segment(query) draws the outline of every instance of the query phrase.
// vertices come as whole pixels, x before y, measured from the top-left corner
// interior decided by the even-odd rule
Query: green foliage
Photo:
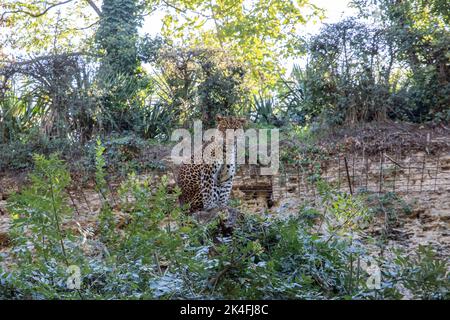
[[[103,154],[105,150],[105,149],[102,144],[100,139],[97,139],[97,142],[95,150],[95,178],[97,191],[102,192],[100,193],[105,193],[107,189],[107,186],[105,168],[106,163]]]
[[[253,101],[252,106],[254,110],[253,115],[254,113],[254,122],[269,125],[274,125],[278,127],[282,126],[282,125],[287,123],[278,118],[276,114],[280,111],[279,105],[276,100],[273,96],[265,96],[260,93],[259,95],[253,95]],[[284,116],[285,114],[281,115]]]
[[[137,0],[105,0],[102,4],[102,18],[98,29],[96,33],[96,40],[103,54],[101,72],[107,75],[111,75],[116,76],[120,74],[126,76],[130,76],[134,74],[138,66],[137,51],[138,29],[141,22],[139,14],[139,6]]]
[[[161,133],[163,126],[158,121],[171,121],[166,110],[161,111],[157,106],[149,105],[145,103],[153,97],[153,81],[144,71],[141,66],[141,62],[149,62],[154,60],[161,45],[159,38],[152,39],[147,36],[140,38],[138,34],[138,29],[142,22],[142,7],[140,1],[134,0],[108,0],[102,2],[102,16],[95,38],[101,56],[101,64],[97,76],[99,104],[101,111],[97,116],[101,129],[108,133],[115,131],[119,132],[132,130],[146,137],[154,137]]]
[[[106,174],[105,170],[106,162],[103,156],[105,149],[102,144],[100,139],[97,139],[97,144],[95,150],[95,180],[97,193],[98,191],[101,196],[102,202],[102,206],[100,210],[99,217],[99,233],[101,242],[109,243],[113,242],[117,240],[114,229],[116,224],[112,210],[112,208],[109,202],[109,192],[108,183],[106,179]]]
[[[88,1],[73,1],[69,0],[53,1],[27,1],[5,0],[2,3],[2,27],[5,31],[0,38],[0,47],[5,47],[20,48],[20,52],[32,55],[39,54],[46,54],[51,51],[56,52],[64,51],[68,49],[76,51],[81,51],[86,48],[89,38],[93,34],[92,27],[98,18],[97,14],[92,9]]]
[[[310,118],[323,115],[327,122],[340,124],[344,122],[351,123],[360,121],[383,120],[387,118],[387,112],[394,107],[394,102],[389,99],[391,94],[396,91],[395,84],[390,81],[394,56],[392,56],[393,46],[392,42],[385,37],[385,31],[376,27],[369,27],[352,18],[350,18],[341,22],[325,26],[319,35],[312,37],[308,44],[310,58],[304,70],[294,69],[293,78],[293,84],[290,90],[293,100],[304,114]]]
[[[30,175],[31,185],[20,193],[12,195],[8,202],[8,209],[12,217],[12,235],[14,247],[12,253],[17,264],[17,272],[6,276],[7,280],[5,290],[10,290],[14,298],[32,298],[36,299],[49,298],[60,298],[59,289],[64,291],[65,283],[61,280],[67,277],[66,269],[69,265],[76,262],[79,253],[77,248],[74,244],[74,238],[68,231],[63,229],[62,224],[64,217],[72,215],[72,210],[67,204],[67,195],[64,190],[70,184],[70,177],[64,163],[54,154],[48,158],[38,155],[34,155],[35,171]],[[71,295],[79,295],[76,290]],[[4,273],[1,278],[5,282]]]
[[[115,133],[101,137],[103,150],[102,155],[104,168],[108,168],[108,173],[114,176],[118,176],[125,178],[129,172],[141,173],[149,170],[166,171],[165,165],[158,159],[149,159],[144,157],[145,153],[153,149],[164,148],[164,146],[155,145],[155,140],[145,140],[132,132],[125,132],[121,134]],[[85,155],[87,163],[86,165],[90,173],[95,174],[96,170],[98,147],[97,143],[91,142],[85,149]]]
[[[311,126],[307,125],[303,126],[294,126],[285,130],[282,137],[286,142],[280,150],[280,160],[282,166],[294,166],[298,168],[298,170],[307,176],[309,182],[314,183],[319,180],[321,172],[321,163],[329,159],[328,157],[316,143],[319,137],[319,134],[313,131]]]
[[[341,124],[385,119],[445,122],[449,120],[449,62],[448,1],[426,1],[354,0],[353,4],[369,13],[325,26],[319,34],[300,44],[294,31],[308,19],[303,9],[312,8],[312,16],[319,16],[319,10],[307,2],[283,1],[166,1],[104,0],[98,24],[85,11],[88,1],[62,1],[54,6],[69,9],[58,11],[45,1],[22,2],[6,0],[4,19],[6,36],[0,40],[7,50],[0,52],[0,170],[32,169],[30,185],[8,199],[8,210],[11,214],[13,247],[5,255],[12,264],[0,272],[0,298],[43,299],[225,298],[380,299],[401,298],[448,299],[448,263],[435,255],[430,249],[420,248],[417,254],[397,252],[391,258],[370,253],[359,231],[376,214],[384,213],[387,232],[397,221],[398,212],[411,210],[395,193],[370,198],[340,192],[320,179],[320,163],[327,158],[316,144],[313,121]],[[286,219],[246,214],[237,222],[231,235],[222,235],[223,215],[201,225],[178,205],[179,190],[169,187],[167,178],[142,180],[133,174],[120,186],[118,200],[109,183],[110,174],[126,175],[148,169],[165,170],[161,162],[149,160],[145,151],[150,142],[143,139],[167,140],[173,128],[201,117],[205,126],[212,126],[218,113],[225,115],[242,114],[255,120],[255,127],[281,127],[286,139],[281,155],[282,164],[293,165],[308,174],[308,181],[317,185],[319,204],[305,203],[298,208],[298,215]],[[87,236],[81,225],[75,233],[67,189],[70,183],[69,167],[56,156],[32,156],[37,152],[48,155],[56,151],[83,171],[85,181],[93,177],[102,202],[95,226],[95,235]],[[162,38],[139,37],[137,33],[146,10],[156,5],[174,9],[166,11]],[[372,289],[365,283],[370,272],[359,264],[373,257],[382,270],[381,288]],[[280,79],[283,69],[281,59],[299,57],[306,48],[308,56],[305,68],[295,67],[289,79]],[[70,264],[81,268],[81,288],[76,290],[69,288]],[[146,72],[140,63],[148,63],[154,72]],[[8,57],[16,48],[21,48],[18,57]],[[80,29],[76,21],[87,24]],[[30,55],[21,59],[22,51]]]
[[[425,120],[448,121],[450,83],[449,68],[450,58],[448,54],[450,40],[449,23],[449,4],[440,0],[426,1],[422,0],[406,1],[395,5],[388,1],[381,0],[374,3],[380,10],[382,19],[388,25],[390,37],[391,35],[398,51],[398,59],[410,68],[412,75],[406,89],[409,103],[416,120]]]
[[[132,174],[127,181],[122,184],[120,190],[121,197],[125,200],[124,207],[126,211],[130,212],[129,223],[125,230],[126,236],[122,244],[122,250],[127,253],[127,257],[134,259],[138,258],[144,261],[159,264],[156,268],[161,269],[161,263],[166,263],[165,267],[172,268],[168,263],[183,263],[177,259],[184,259],[183,252],[183,234],[191,230],[191,223],[187,217],[181,215],[182,211],[178,204],[179,189],[174,191],[171,195],[168,190],[168,180],[166,176],[162,177],[160,183],[152,194],[149,181],[140,181]],[[132,204],[128,199],[131,193],[135,200]]]
[[[360,11],[360,17],[354,17],[323,27],[320,33],[307,40],[308,60],[304,69],[295,68],[290,79],[284,81],[288,97],[290,108],[302,118],[308,120],[320,118],[329,124],[339,124],[391,119],[405,120],[419,122],[430,120],[439,122],[448,120],[449,106],[448,94],[449,90],[448,53],[449,33],[444,7],[437,1],[404,1],[395,4],[391,1],[363,1],[353,1]]]
[[[193,50],[187,49],[173,49],[166,47],[159,55],[158,65],[162,72],[162,78],[158,81],[159,91],[158,96],[163,107],[167,110],[173,110],[172,119],[175,120],[180,118],[185,121],[201,117],[205,126],[214,125],[216,114],[231,115],[244,107],[247,90],[243,81],[245,73],[243,66],[232,61],[223,51],[217,50],[197,49]]]
[[[199,104],[202,114],[202,120],[208,125],[212,125],[215,121],[215,116],[219,114],[230,114],[234,112],[233,108],[240,107],[238,103],[241,103],[244,92],[243,87],[243,78],[245,74],[245,70],[241,66],[230,64],[224,67],[218,64],[218,62],[208,58],[201,63],[202,72],[206,78],[198,87]]]
[[[170,190],[167,176],[156,182],[152,179],[142,180],[133,174],[120,186],[117,208],[126,215],[125,221],[120,224],[108,203],[104,202],[102,210],[110,210],[109,235],[100,231],[99,238],[82,240],[70,234],[64,227],[63,217],[69,218],[70,210],[67,206],[65,189],[69,182],[69,176],[63,163],[54,156],[47,158],[35,156],[36,167],[30,188],[12,197],[7,206],[13,215],[14,245],[11,255],[15,258],[10,271],[0,270],[0,298],[55,298],[126,299],[152,298],[169,299],[187,298],[292,299],[385,299],[402,297],[396,285],[402,284],[413,297],[441,299],[448,295],[447,262],[436,258],[430,250],[421,247],[417,257],[397,253],[392,261],[380,256],[374,259],[383,270],[382,286],[374,289],[368,286],[367,281],[370,271],[362,266],[362,261],[373,259],[362,242],[355,240],[352,235],[358,230],[357,222],[366,214],[358,199],[336,193],[329,185],[319,184],[325,210],[323,214],[314,208],[302,208],[298,216],[283,218],[245,214],[238,220],[231,235],[223,236],[220,225],[223,217],[219,216],[208,223],[200,224],[178,205],[179,190]],[[80,267],[81,285],[79,290],[69,289],[67,280],[70,276],[67,267],[70,263]],[[311,219],[323,219],[338,222],[326,233],[319,232]],[[102,159],[103,148],[98,144],[98,178],[102,180],[103,163]]]
[[[337,235],[347,235],[351,238],[355,231],[359,231],[366,226],[371,217],[361,197],[352,195],[348,193],[336,190],[329,184],[319,178],[316,183],[317,188],[321,199],[321,208],[323,209],[323,213],[320,218],[321,223],[329,234],[331,238]]]
[[[66,195],[64,190],[68,185],[70,181],[70,177],[67,171],[65,164],[54,155],[47,159],[39,155],[34,155],[35,168],[34,173],[30,175],[31,183],[31,187],[18,194],[13,195],[10,201],[11,210],[13,218],[13,230],[16,235],[15,239],[18,245],[25,245],[27,240],[25,233],[30,232],[32,235],[31,242],[38,255],[43,259],[48,260],[50,256],[59,257],[59,260],[67,261],[61,226],[61,220],[64,215],[70,214],[71,210],[66,203]]]
[[[0,143],[7,143],[18,139],[19,136],[24,134],[28,131],[35,113],[36,109],[32,106],[30,97],[26,95],[22,96],[20,100],[15,91],[9,89],[0,101]]]
[[[289,57],[299,52],[297,44],[298,39],[295,35],[295,30],[312,17],[318,17],[321,13],[320,9],[306,1],[267,1],[247,2],[240,0],[211,2],[202,0],[189,1],[181,0],[175,0],[167,2],[178,10],[168,12],[163,20],[163,35],[175,41],[181,39],[189,45],[225,49],[237,62],[245,64],[250,71],[247,75],[251,88],[264,88],[274,86],[277,79],[277,73],[283,69],[278,62],[280,57]],[[153,1],[148,3],[153,6]],[[310,14],[305,13],[308,9]]]
[[[49,155],[53,153],[59,153],[64,158],[70,158],[74,160],[84,153],[83,148],[79,143],[75,143],[65,138],[50,138],[40,133],[38,129],[35,127],[29,130],[29,133],[21,133],[14,141],[0,145],[0,151],[2,155],[0,158],[0,170],[30,170],[33,166],[33,153],[41,153],[45,155]]]
[[[401,214],[409,214],[413,211],[410,203],[408,203],[397,194],[393,192],[389,192],[380,195],[376,194],[369,194],[365,199],[366,204],[370,209],[371,214],[374,215],[383,216],[385,225],[383,232],[383,236],[389,237],[392,228],[398,226],[398,219]]]
[[[420,246],[414,255],[408,255],[404,252],[400,250],[397,251],[393,264],[390,265],[385,272],[385,277],[391,281],[402,284],[410,296],[416,297],[420,299],[430,300],[431,299],[444,299],[448,300],[450,296],[450,276],[448,273],[448,262],[438,257],[436,253],[430,247]]]
[[[80,53],[59,53],[31,59],[27,59],[18,63],[5,64],[0,70],[0,76],[5,82],[2,88],[2,96],[6,97],[0,101],[0,128],[3,132],[2,140],[11,141],[18,140],[26,134],[36,134],[31,130],[39,128],[41,135],[54,138],[62,138],[72,134],[82,141],[90,137],[94,129],[95,99],[93,95],[92,70],[88,57]]]
[[[8,0],[5,4],[5,24],[8,31],[1,40],[6,49],[1,55],[0,143],[11,143],[21,158],[31,159],[32,152],[49,153],[31,145],[29,152],[22,142],[38,132],[47,139],[68,139],[67,145],[96,141],[96,136],[130,132],[146,139],[167,140],[173,127],[184,126],[193,118],[202,118],[207,126],[213,125],[216,113],[247,115],[261,125],[276,126],[303,125],[315,121],[337,124],[390,119],[422,122],[432,120],[445,123],[450,117],[449,101],[448,6],[444,1],[404,1],[398,5],[386,0],[356,0],[352,3],[362,11],[358,18],[350,18],[324,27],[319,34],[301,43],[295,31],[310,18],[320,17],[320,10],[306,1],[299,4],[294,1],[263,1],[248,3],[239,0],[213,3],[206,1],[165,1],[109,0],[102,3],[101,19],[95,22],[92,15],[96,10],[83,10],[89,3],[85,1],[61,1],[54,6],[42,1],[28,3]],[[138,30],[146,13],[153,10],[156,5],[168,9],[164,18],[163,37],[139,36]],[[295,67],[289,79],[282,79],[284,59],[301,58],[306,49],[308,56],[305,68]],[[73,15],[69,17],[66,12],[74,13],[86,28],[75,28]],[[20,56],[13,48],[23,48],[31,57]],[[10,159],[0,159],[2,163],[11,163]],[[12,167],[26,167],[21,163]]]

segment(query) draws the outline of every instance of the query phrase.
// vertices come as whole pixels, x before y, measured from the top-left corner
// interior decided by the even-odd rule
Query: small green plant
[[[358,231],[365,227],[370,218],[369,212],[364,204],[361,197],[336,190],[327,182],[321,179],[316,182],[318,192],[321,198],[321,203],[323,210],[320,226],[324,225],[332,237],[339,234],[342,235],[346,234],[349,235],[356,231]]]
[[[68,258],[65,245],[63,240],[64,236],[61,225],[63,217],[71,213],[71,209],[67,205],[65,189],[70,183],[70,176],[64,163],[58,159],[56,154],[52,154],[48,159],[40,155],[34,155],[35,168],[34,173],[30,175],[31,182],[31,186],[23,191],[19,194],[14,194],[9,201],[8,207],[11,211],[13,219],[13,231],[15,234],[15,241],[21,244],[25,244],[27,240],[31,240],[37,256],[47,260],[51,257],[56,257],[60,260],[68,264]],[[25,235],[30,234],[31,238]]]
[[[389,192],[382,194],[366,194],[362,193],[362,195],[365,199],[365,202],[369,208],[370,214],[373,216],[382,216],[384,220],[383,236],[387,237],[391,234],[391,229],[399,224],[399,217],[403,214],[410,214],[412,211],[412,205],[404,200],[397,194],[393,192]]]
[[[450,283],[449,266],[448,261],[438,258],[436,254],[431,247],[423,246],[419,246],[417,253],[408,255],[401,251],[397,251],[393,263],[393,267],[390,268],[391,275],[394,274],[394,281],[403,285],[408,290],[412,296],[427,300],[432,299],[450,299]]]
[[[70,176],[65,164],[54,154],[47,158],[41,155],[34,155],[35,171],[30,175],[31,185],[20,193],[12,195],[8,201],[8,209],[12,217],[12,236],[14,248],[12,252],[18,264],[17,273],[9,277],[12,284],[26,296],[37,298],[41,297],[54,298],[60,298],[58,291],[67,289],[64,279],[68,279],[67,268],[74,263],[78,263],[79,253],[75,241],[75,237],[63,228],[63,218],[71,215],[72,211],[68,204],[65,188],[70,184]]]
[[[109,201],[109,193],[108,184],[106,178],[106,174],[105,170],[106,162],[103,156],[105,149],[102,144],[100,139],[97,139],[97,143],[95,151],[95,175],[96,189],[99,193],[101,197],[102,201],[102,206],[100,210],[99,219],[99,229],[100,237],[101,241],[106,242],[115,242],[117,239],[115,229],[116,223],[112,209],[112,207]]]
[[[98,192],[100,192],[104,200],[106,200],[107,186],[105,167],[106,167],[106,162],[103,156],[104,150],[105,152],[105,148],[102,144],[101,140],[98,138],[96,142],[95,155],[95,176],[96,188]]]

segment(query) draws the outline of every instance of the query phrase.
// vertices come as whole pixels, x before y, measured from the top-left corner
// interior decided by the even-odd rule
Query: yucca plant
[[[6,143],[18,139],[20,134],[24,134],[33,124],[33,120],[41,111],[42,105],[38,103],[34,103],[29,92],[19,97],[13,89],[2,99],[0,99],[0,143]]]
[[[253,95],[253,104],[255,115],[255,122],[265,123],[266,124],[270,124],[274,117],[275,99],[270,96],[265,96],[261,93],[258,95]]]

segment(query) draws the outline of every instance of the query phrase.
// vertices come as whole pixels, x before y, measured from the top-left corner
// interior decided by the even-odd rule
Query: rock
[[[8,234],[6,233],[1,232],[0,235],[0,248],[3,248],[8,247],[11,241],[11,240]]]
[[[197,211],[191,215],[200,223],[207,223],[217,217],[220,217],[220,226],[222,235],[230,235],[233,231],[235,225],[237,221],[242,215],[240,211],[234,208],[226,206],[228,207],[222,207],[216,208],[206,211]]]

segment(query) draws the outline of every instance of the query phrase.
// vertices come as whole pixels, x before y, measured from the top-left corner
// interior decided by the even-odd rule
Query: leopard
[[[202,210],[207,211],[217,208],[227,206],[229,201],[233,182],[236,172],[236,142],[228,146],[223,142],[223,155],[227,154],[226,147],[230,148],[231,159],[228,161],[218,161],[214,159],[210,161],[202,161],[201,163],[193,163],[194,155],[192,155],[190,163],[185,163],[180,166],[177,177],[177,184],[181,191],[179,199],[181,205],[187,205],[191,214]],[[218,115],[216,118],[217,128],[222,134],[225,140],[225,133],[228,128],[234,130],[243,129],[247,122],[245,118],[240,117],[224,116]],[[201,149],[203,153],[207,147],[211,150],[214,150],[216,141],[208,141],[203,144]],[[215,152],[212,152],[213,157]]]

